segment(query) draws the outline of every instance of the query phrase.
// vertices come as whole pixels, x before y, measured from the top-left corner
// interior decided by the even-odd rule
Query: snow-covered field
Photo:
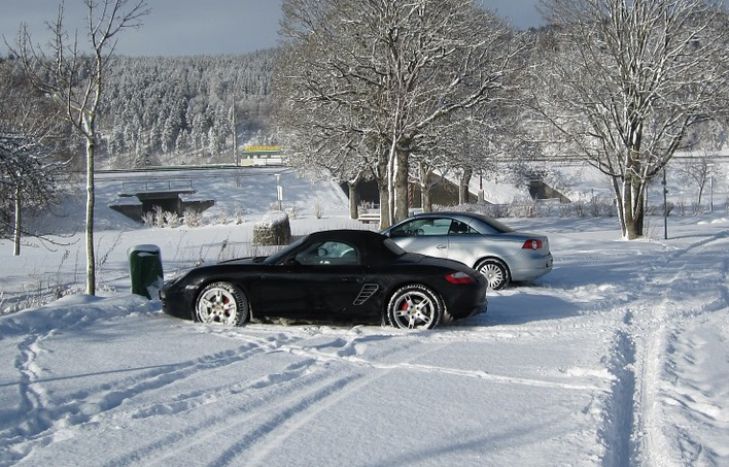
[[[532,284],[491,293],[488,313],[431,331],[411,333],[375,326],[354,326],[252,324],[236,329],[203,326],[164,315],[158,303],[129,295],[125,269],[126,248],[137,243],[158,243],[167,273],[198,260],[250,253],[250,222],[189,229],[134,229],[108,214],[109,229],[100,232],[100,250],[110,252],[101,273],[105,298],[67,296],[44,307],[6,314],[0,323],[0,465],[421,465],[729,465],[729,220],[716,212],[712,217],[671,219],[669,241],[662,240],[660,219],[650,219],[652,240],[619,241],[615,219],[546,219],[506,220],[513,227],[548,233],[555,260],[555,271]],[[0,242],[0,258],[5,290],[32,291],[37,277],[46,274],[73,283],[74,246],[46,248],[26,245],[22,259],[11,258],[9,242]],[[311,188],[326,207],[324,219],[316,219],[304,209],[292,225],[295,232],[355,225],[345,219],[346,205],[323,183]]]

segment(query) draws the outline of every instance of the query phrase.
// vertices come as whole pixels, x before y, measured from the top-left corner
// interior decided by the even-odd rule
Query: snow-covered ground
[[[199,261],[252,253],[248,240],[252,223],[169,229],[110,228],[100,232],[100,251],[109,253],[101,271],[105,299],[71,295],[43,307],[4,315],[0,323],[0,465],[612,465],[729,465],[729,220],[718,213],[700,218],[670,218],[670,240],[663,240],[660,219],[649,219],[651,240],[620,241],[615,219],[546,219],[506,220],[511,226],[549,234],[556,268],[537,282],[490,294],[489,313],[431,331],[412,333],[376,326],[354,326],[253,324],[234,329],[204,326],[163,315],[159,303],[127,294],[126,249],[137,242],[160,244],[166,273]],[[73,282],[74,246],[44,248],[25,244],[23,259],[13,259],[9,242],[0,242],[3,288],[13,283],[16,292],[47,272],[59,282]],[[318,195],[327,206],[322,220],[304,212],[292,222],[293,233],[352,225],[334,196]],[[329,192],[326,184],[314,184],[313,192]]]

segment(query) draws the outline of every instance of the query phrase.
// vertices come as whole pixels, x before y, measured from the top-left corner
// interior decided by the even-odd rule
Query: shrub
[[[163,218],[164,226],[174,228],[180,226],[180,216],[175,212],[171,212],[167,211],[163,213]]]
[[[155,214],[150,211],[148,211],[143,213],[142,217],[142,221],[146,227],[153,227],[154,225],[154,215]]]
[[[164,214],[163,210],[160,206],[157,205],[153,206],[153,213],[154,225],[158,227],[163,227],[164,225]]]
[[[318,199],[316,199],[314,203],[313,212],[314,210],[314,215],[316,219],[321,219],[323,214],[322,209],[320,203]]]
[[[255,223],[253,230],[253,243],[256,245],[285,245],[289,243],[291,238],[291,233],[288,215],[279,211],[274,212],[270,212],[260,221]]]
[[[202,225],[203,216],[202,212],[188,208],[184,211],[183,216],[183,220],[185,225],[189,227],[197,227]]]

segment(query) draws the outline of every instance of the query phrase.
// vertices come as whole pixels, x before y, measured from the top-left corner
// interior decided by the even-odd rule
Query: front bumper
[[[185,295],[183,290],[173,287],[163,287],[159,293],[163,311],[168,314],[177,317],[185,319],[191,319],[192,317],[190,305]]]

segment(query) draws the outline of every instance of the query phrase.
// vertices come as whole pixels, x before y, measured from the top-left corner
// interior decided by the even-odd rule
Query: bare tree
[[[86,31],[88,54],[79,48],[78,33],[70,37],[65,28],[63,2],[59,7],[55,22],[49,26],[53,35],[48,54],[32,44],[30,32],[26,25],[21,26],[17,46],[17,53],[23,62],[27,74],[36,86],[63,106],[68,120],[76,132],[85,141],[86,157],[86,209],[85,232],[86,258],[86,294],[95,295],[96,283],[94,241],[94,207],[95,203],[94,176],[95,154],[98,140],[97,117],[111,58],[115,48],[118,34],[126,29],[140,27],[140,19],[149,12],[145,0],[84,0],[87,15]]]
[[[558,150],[576,153],[612,179],[622,233],[626,239],[642,237],[646,188],[649,181],[656,176],[684,143],[687,132],[692,126],[713,117],[712,110],[726,108],[727,69],[725,49],[729,32],[725,15],[719,7],[703,0],[641,0],[545,0],[545,9],[552,24],[549,31],[551,52],[543,55],[549,59],[546,68],[538,70],[539,110],[558,131],[562,145]]]
[[[515,58],[518,47],[509,30],[488,13],[473,6],[470,0],[416,0],[405,2],[390,0],[285,0],[284,5],[283,33],[291,39],[287,53],[282,54],[280,70],[274,77],[274,86],[280,96],[291,103],[290,109],[308,112],[323,119],[312,125],[311,132],[337,124],[334,120],[344,113],[350,116],[351,132],[373,140],[373,157],[378,159],[376,172],[381,191],[382,226],[406,217],[408,213],[407,189],[410,158],[422,138],[427,138],[430,128],[442,124],[447,116],[461,110],[486,105],[496,105],[509,76],[520,67]]]
[[[696,184],[697,190],[697,198],[695,207],[697,212],[701,207],[703,193],[706,187],[706,184],[713,175],[712,170],[714,164],[704,155],[699,157],[687,159],[683,161],[683,164],[678,164],[675,166],[675,170],[684,175]]]
[[[13,247],[13,255],[19,256],[21,252],[21,235],[35,235],[23,229],[22,214],[24,207],[40,207],[45,206],[52,202],[56,195],[55,182],[52,175],[64,164],[53,161],[48,157],[47,149],[40,143],[41,139],[30,135],[0,133],[0,196],[2,196],[2,203],[12,210],[12,221],[9,221],[6,206],[2,206],[0,210],[0,230],[7,230],[3,228],[12,225]]]
[[[377,159],[370,156],[372,152],[371,144],[374,142],[363,134],[353,130],[354,123],[348,120],[352,116],[341,112],[337,119],[330,115],[325,119],[315,113],[324,109],[315,109],[313,113],[297,111],[287,106],[278,110],[278,119],[286,128],[280,137],[287,140],[288,161],[294,166],[317,177],[332,176],[348,186],[350,218],[358,219],[358,198],[356,188],[360,181],[371,178],[376,165]],[[321,122],[328,119],[332,120],[332,124],[325,126]]]
[[[22,213],[24,208],[41,208],[54,201],[57,189],[54,177],[67,164],[53,156],[51,141],[57,139],[57,126],[58,107],[50,104],[45,97],[32,87],[17,65],[16,59],[0,61],[0,170],[0,231],[12,230],[13,244],[13,255],[18,256],[21,251],[21,234],[39,236],[24,230]]]

